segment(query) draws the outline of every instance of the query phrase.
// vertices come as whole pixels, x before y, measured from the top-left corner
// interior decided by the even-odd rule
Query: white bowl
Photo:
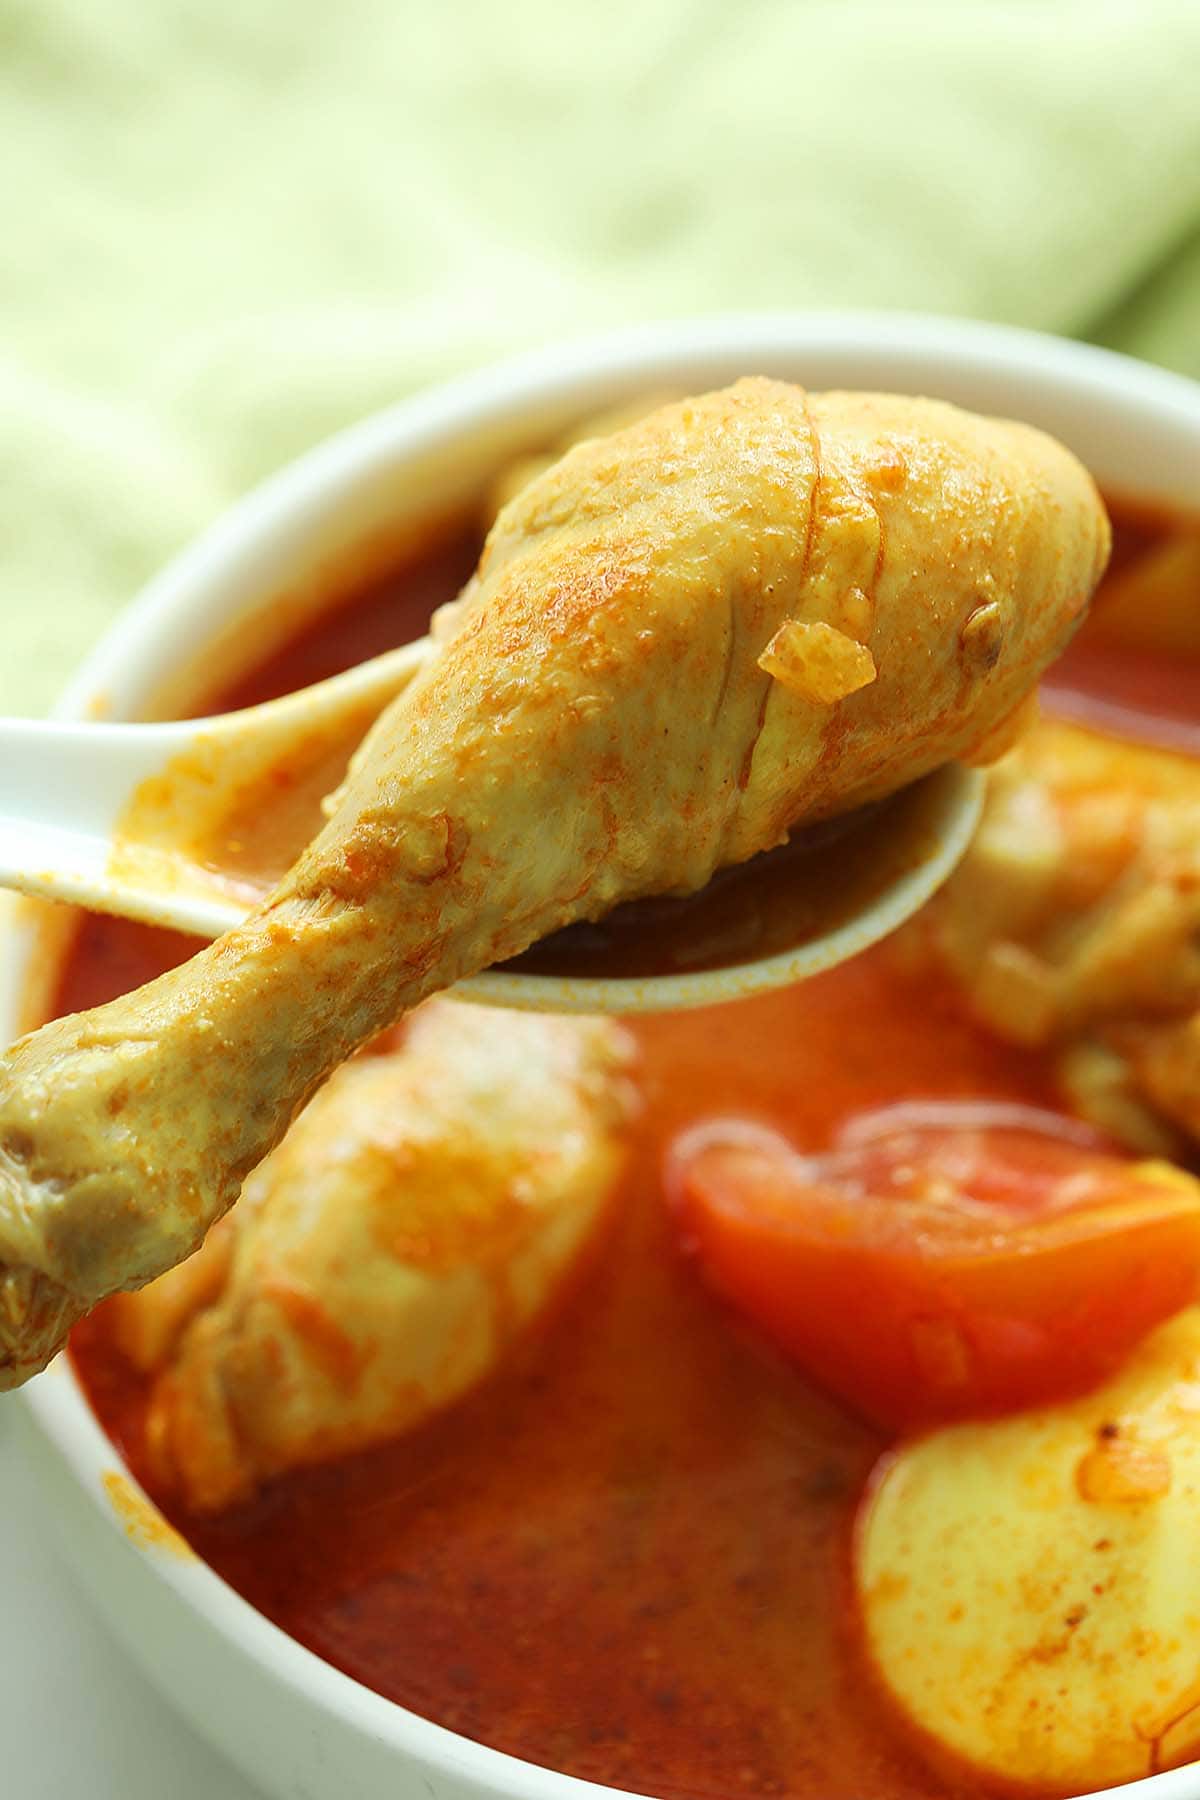
[[[386,410],[302,459],[230,512],[146,589],[90,657],[58,709],[63,716],[137,716],[206,645],[229,644],[235,623],[247,657],[260,645],[252,624],[279,595],[314,595],[328,573],[396,543],[401,527],[470,498],[500,461],[551,437],[576,419],[649,389],[703,390],[746,373],[769,373],[817,388],[848,386],[930,394],[1041,425],[1071,446],[1109,489],[1200,508],[1200,387],[1113,354],[1011,329],[902,315],[759,316],[656,326],[521,358]],[[23,1436],[65,1551],[113,1630],[164,1695],[269,1793],[371,1800],[412,1794],[442,1800],[595,1800],[614,1791],[518,1761],[442,1729],[368,1691],[285,1636],[200,1562],[127,1527],[104,1482],[121,1464],[62,1357],[22,1396]],[[16,932],[0,956],[0,1029],[17,1030],[16,997],[30,944]],[[1118,1791],[1155,1800],[1200,1800],[1200,1766],[1161,1774]]]

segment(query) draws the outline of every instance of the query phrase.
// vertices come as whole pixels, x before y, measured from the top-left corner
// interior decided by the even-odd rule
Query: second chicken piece
[[[931,954],[951,972],[980,1021],[1008,1041],[1050,1050],[1073,1107],[1135,1150],[1171,1154],[1182,1148],[1178,1132],[1200,1140],[1200,773],[1192,758],[1046,719],[991,771],[984,819],[962,866],[902,937],[901,944],[919,961]]]
[[[605,1211],[622,1158],[622,1127],[632,1111],[631,1042],[622,1029],[605,1020],[553,1018],[436,1002],[419,1011],[400,1050],[358,1059],[335,1075],[247,1184],[240,1205],[197,1256],[143,1291],[111,1302],[114,1331],[131,1359],[158,1374],[147,1425],[160,1478],[197,1510],[219,1509],[245,1497],[267,1476],[386,1440],[448,1404],[492,1371],[513,1341],[562,1286]]]

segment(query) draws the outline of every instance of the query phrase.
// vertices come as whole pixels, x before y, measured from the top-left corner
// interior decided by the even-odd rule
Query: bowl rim
[[[642,325],[533,350],[388,406],[308,452],[235,504],[163,569],[120,614],[67,687],[54,711],[59,718],[87,717],[101,698],[126,689],[131,668],[143,670],[190,634],[194,645],[213,631],[205,600],[233,564],[268,566],[273,553],[312,506],[335,507],[384,461],[422,456],[530,407],[580,413],[615,380],[628,390],[671,377],[697,386],[732,366],[792,365],[805,356],[880,365],[897,391],[937,391],[940,377],[1018,394],[1025,384],[1047,382],[1072,393],[1079,405],[1126,413],[1200,444],[1200,384],[1112,351],[1014,327],[917,314],[860,312],[752,313]],[[183,1606],[198,1614],[234,1650],[248,1656],[308,1706],[388,1746],[401,1768],[405,1760],[500,1800],[636,1800],[638,1796],[533,1764],[459,1735],[371,1691],[286,1635],[198,1558],[183,1559],[152,1544],[136,1548]],[[130,1542],[102,1481],[115,1466],[134,1482],[99,1425],[68,1361],[62,1357],[21,1394],[29,1418],[121,1541]],[[1198,1800],[1200,1771],[1192,1764],[1106,1791],[1151,1800]],[[10,943],[4,961],[20,955]],[[1195,490],[1200,504],[1200,455]]]

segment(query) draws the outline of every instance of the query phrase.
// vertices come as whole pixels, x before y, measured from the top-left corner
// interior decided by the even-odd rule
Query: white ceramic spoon
[[[211,938],[239,923],[270,880],[255,881],[219,853],[222,843],[253,861],[254,842],[234,841],[237,792],[250,796],[243,836],[253,839],[255,820],[288,804],[278,771],[328,772],[327,786],[334,786],[353,747],[386,703],[407,684],[430,652],[430,640],[424,638],[280,700],[217,717],[157,724],[0,721],[0,886]],[[900,872],[881,883],[856,915],[769,956],[714,968],[685,969],[664,949],[662,974],[610,978],[494,969],[463,983],[459,991],[497,1004],[571,1011],[662,1011],[726,1001],[795,982],[834,966],[896,928],[943,883],[966,849],[982,807],[982,776],[949,764],[922,782],[903,856],[891,858]],[[660,909],[655,927],[666,944],[672,932]]]

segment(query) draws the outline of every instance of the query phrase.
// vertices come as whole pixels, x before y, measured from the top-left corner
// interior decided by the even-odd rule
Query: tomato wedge
[[[804,1156],[776,1133],[731,1120],[698,1127],[676,1142],[668,1159],[667,1186],[684,1238],[714,1289],[748,1315],[816,1381],[874,1423],[896,1432],[964,1416],[1025,1408],[1085,1390],[1103,1379],[1142,1335],[1200,1293],[1200,1183],[1166,1162],[1132,1162],[1102,1147],[1082,1126],[1022,1108],[977,1109],[898,1107],[858,1120],[826,1155]]]

